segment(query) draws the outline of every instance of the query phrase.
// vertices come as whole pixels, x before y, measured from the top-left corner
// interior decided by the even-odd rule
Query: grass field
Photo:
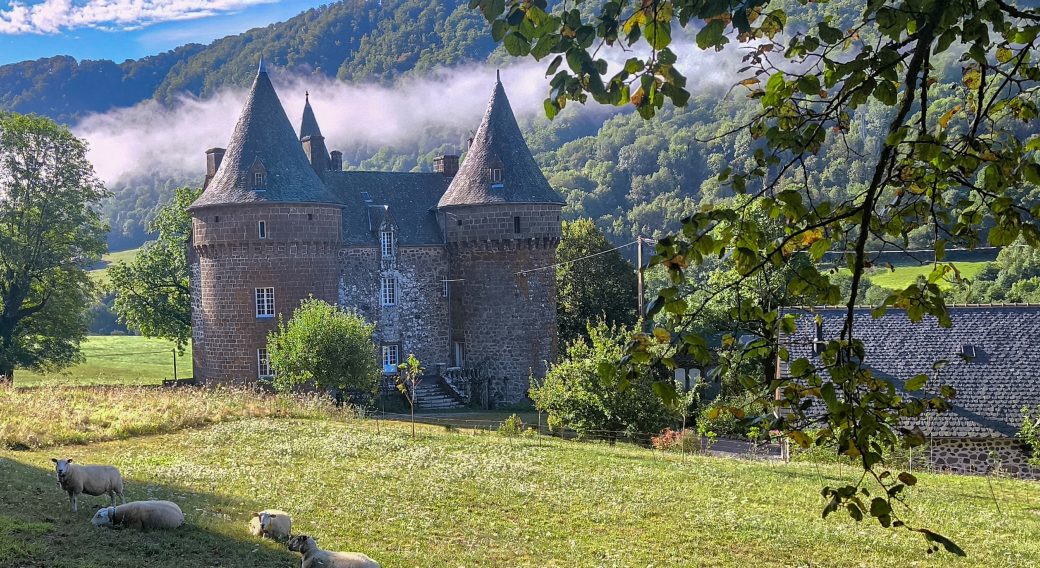
[[[927,277],[932,271],[934,267],[930,264],[924,265],[902,266],[895,266],[893,271],[883,267],[866,272],[872,284],[889,289],[903,289],[913,283],[920,276]],[[973,279],[985,266],[987,262],[956,262],[955,264],[960,273],[962,278]],[[940,287],[945,289],[953,285],[954,278],[951,273],[946,280],[940,282]],[[848,269],[841,269],[844,273],[849,274]]]
[[[63,384],[68,385],[126,384],[135,385],[160,384],[164,378],[173,379],[173,343],[165,340],[144,338],[139,336],[89,336],[83,344],[82,349],[86,362],[57,373],[43,375],[23,370],[15,371],[15,386],[33,386]],[[192,376],[191,352],[190,344],[183,355],[177,357],[177,371],[180,379]]]
[[[821,486],[851,482],[851,471],[801,464],[788,465],[706,458],[663,458],[642,448],[482,435],[424,427],[420,439],[412,441],[404,424],[388,422],[256,419],[161,435],[36,452],[0,452],[0,477],[5,483],[0,500],[0,564],[8,566],[155,568],[194,566],[252,567],[299,566],[299,557],[274,544],[249,537],[246,523],[252,511],[275,506],[292,512],[294,532],[310,534],[326,549],[364,551],[387,568],[401,567],[770,566],[827,567],[889,566],[1037,566],[1040,561],[1040,494],[1035,483],[993,479],[998,515],[985,478],[921,475],[904,520],[949,535],[969,553],[968,559],[925,553],[923,540],[911,533],[853,522],[843,513],[821,520]],[[81,462],[116,464],[125,475],[127,499],[161,498],[176,501],[186,513],[187,526],[170,532],[115,531],[91,527],[89,519],[105,498],[80,498],[80,513],[72,513],[54,481],[51,458],[61,456]]]
[[[110,282],[107,272],[108,267],[119,262],[131,262],[136,256],[140,249],[132,249],[121,251],[113,252],[103,255],[99,262],[90,267],[89,273],[94,280],[106,287]]]

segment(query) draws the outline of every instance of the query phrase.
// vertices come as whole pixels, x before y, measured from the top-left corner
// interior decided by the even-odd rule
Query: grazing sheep
[[[59,486],[68,493],[69,499],[73,512],[78,512],[78,497],[81,493],[96,497],[107,493],[111,499],[111,505],[116,505],[116,494],[126,504],[123,494],[123,483],[119,470],[113,466],[91,465],[73,465],[73,459],[61,460],[51,458],[55,464]]]
[[[380,568],[379,564],[365,554],[354,552],[330,552],[319,549],[314,539],[306,535],[297,535],[288,544],[288,550],[303,554],[302,568]]]
[[[269,509],[254,513],[249,525],[251,535],[278,540],[288,539],[291,535],[291,518],[289,514],[279,510]]]
[[[96,526],[123,526],[140,529],[170,529],[178,527],[184,523],[184,516],[179,506],[171,501],[137,501],[114,507],[102,508],[96,513],[91,522]]]

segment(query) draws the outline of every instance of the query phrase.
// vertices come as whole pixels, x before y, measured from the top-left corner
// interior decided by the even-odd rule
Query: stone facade
[[[316,205],[265,204],[252,206],[214,206],[199,210],[194,214],[192,243],[198,266],[195,288],[200,292],[192,303],[201,307],[193,315],[193,320],[200,322],[198,334],[193,337],[195,376],[209,382],[248,382],[259,378],[258,349],[266,348],[267,334],[276,328],[279,314],[288,318],[301,301],[310,296],[330,302],[336,302],[337,259],[340,248],[341,214],[338,207]],[[273,288],[276,314],[271,317],[258,317],[256,309],[256,288]],[[265,238],[260,238],[259,224],[265,222]]]
[[[966,474],[980,474],[996,473],[1024,479],[1040,479],[1040,469],[1029,467],[1030,448],[1021,441],[1012,439],[932,439],[929,445],[928,454],[931,464],[937,471]],[[991,452],[996,452],[996,458],[990,456]]]

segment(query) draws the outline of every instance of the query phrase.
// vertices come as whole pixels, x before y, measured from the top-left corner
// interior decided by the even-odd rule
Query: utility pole
[[[640,234],[637,239],[638,288],[638,314],[645,329],[645,319],[646,315],[644,293],[644,277],[643,254],[643,240]]]
[[[177,379],[177,353],[176,349],[172,349],[173,357],[173,378],[175,382]]]

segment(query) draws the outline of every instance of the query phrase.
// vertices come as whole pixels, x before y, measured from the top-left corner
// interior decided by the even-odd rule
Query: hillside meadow
[[[174,343],[166,340],[132,336],[87,336],[80,349],[87,361],[55,373],[38,373],[22,370],[15,371],[14,381],[16,386],[93,385],[160,385],[164,379],[174,379]],[[187,345],[184,353],[177,355],[177,376],[181,378],[191,377],[192,373],[191,345]]]
[[[840,514],[821,520],[821,486],[850,482],[855,472],[820,465],[768,463],[697,457],[684,460],[622,443],[616,446],[527,437],[507,438],[477,430],[452,431],[425,425],[413,441],[405,424],[344,417],[245,418],[177,432],[27,452],[0,451],[0,565],[61,567],[168,567],[199,566],[250,567],[299,566],[299,558],[278,545],[249,537],[246,523],[252,511],[267,507],[285,508],[294,515],[294,532],[310,534],[326,549],[364,551],[386,567],[771,566],[1038,566],[1040,562],[1040,495],[1034,482],[922,474],[902,518],[951,537],[968,552],[968,558],[926,554],[923,540],[908,532],[855,522]],[[107,499],[82,497],[80,513],[69,512],[66,499],[55,484],[50,458],[59,456],[80,462],[116,464],[125,475],[127,499],[168,499],[177,502],[186,514],[188,525],[170,532],[94,529],[88,519]]]

